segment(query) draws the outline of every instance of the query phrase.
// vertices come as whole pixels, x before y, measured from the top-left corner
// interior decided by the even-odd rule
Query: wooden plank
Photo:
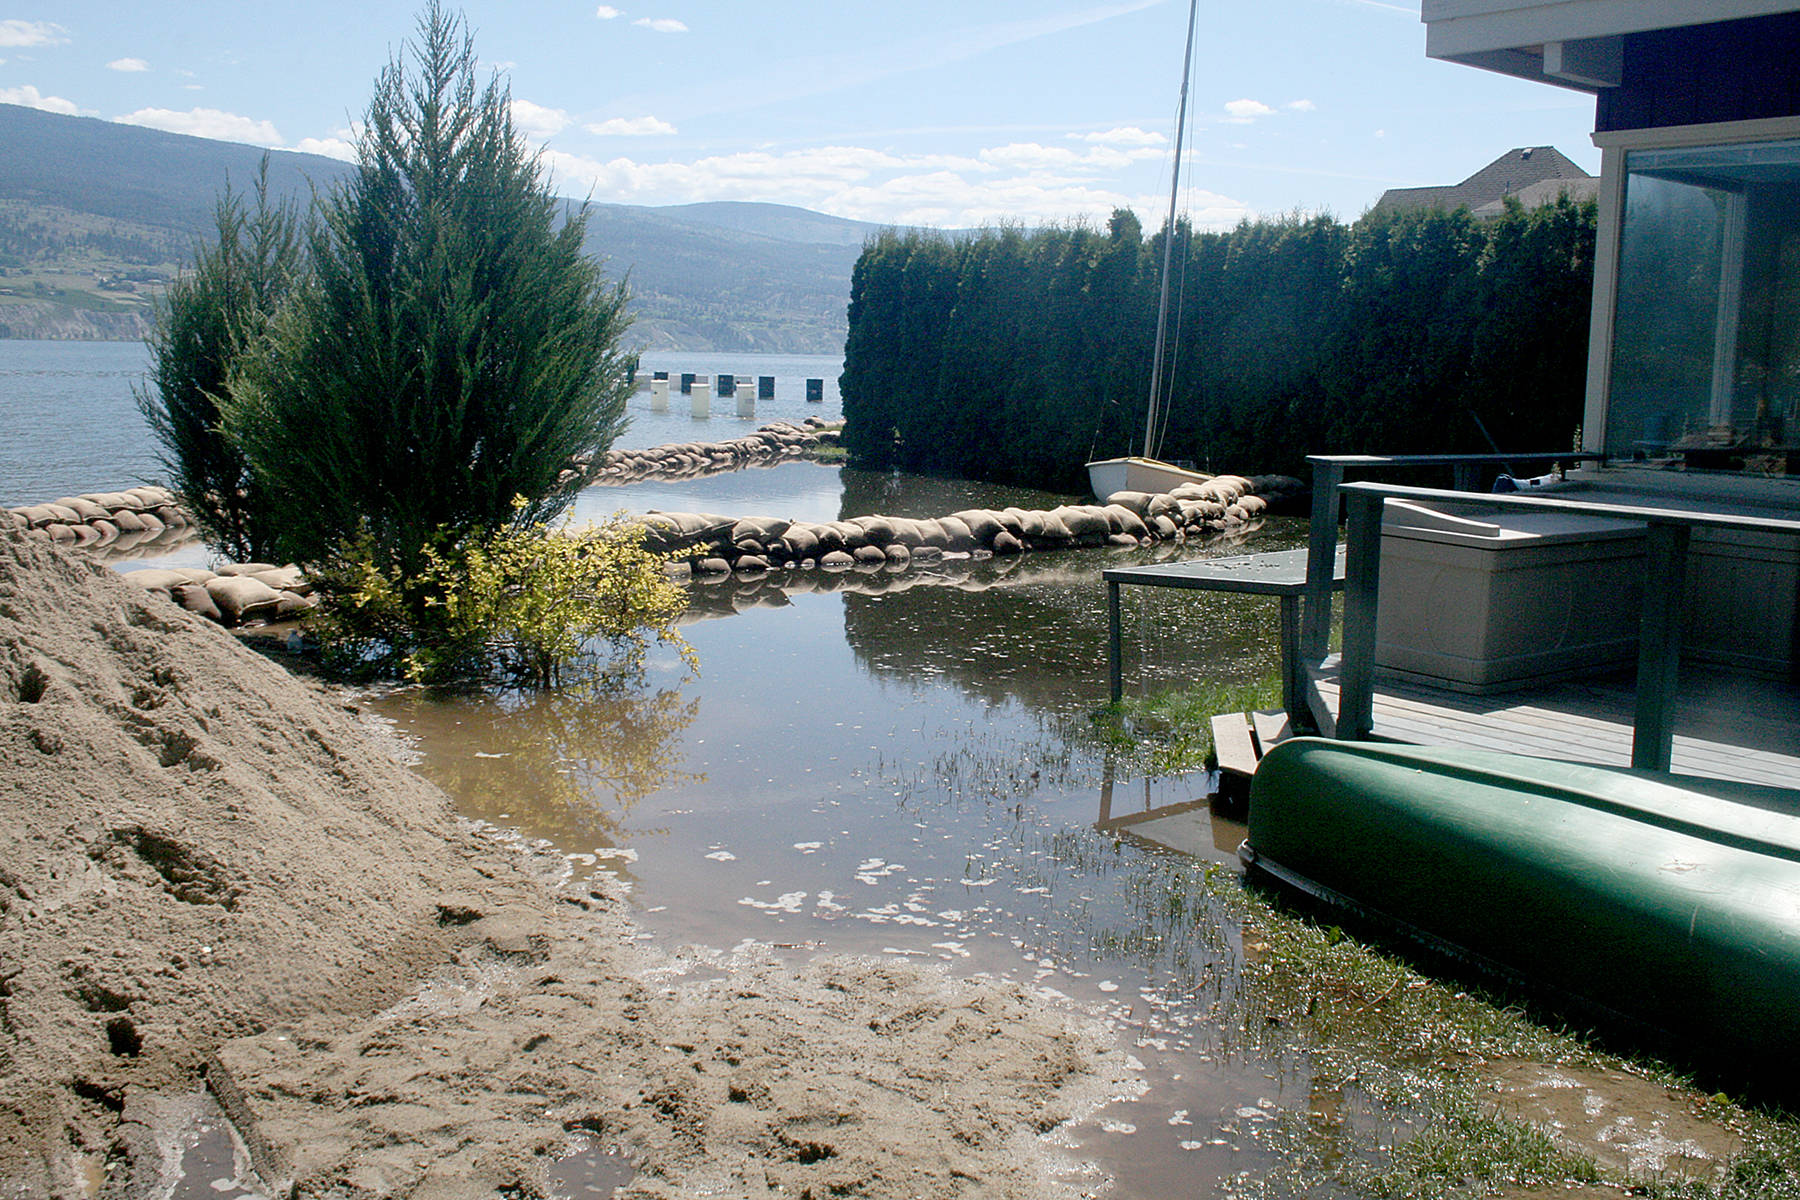
[[[1221,773],[1233,773],[1247,778],[1254,773],[1258,759],[1257,751],[1251,737],[1250,727],[1242,713],[1229,713],[1212,716],[1211,723],[1215,749]]]
[[[1616,678],[1559,683],[1488,696],[1434,689],[1420,683],[1384,678],[1373,698],[1373,736],[1416,743],[1458,745],[1619,766],[1631,764],[1633,695],[1632,687]],[[1673,738],[1670,765],[1676,772],[1792,788],[1800,778],[1800,712],[1791,685],[1765,680],[1747,692],[1728,672],[1694,669],[1677,714],[1678,724],[1703,727],[1708,735],[1680,734]],[[1308,690],[1329,710],[1338,698],[1335,658],[1308,670]]]
[[[1256,736],[1258,756],[1266,754],[1272,746],[1293,736],[1287,713],[1280,710],[1258,710],[1250,714],[1252,729]]]

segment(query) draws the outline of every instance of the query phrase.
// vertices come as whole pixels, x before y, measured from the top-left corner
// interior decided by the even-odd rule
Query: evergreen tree
[[[175,280],[158,306],[150,341],[153,389],[135,388],[136,401],[161,447],[159,457],[183,506],[194,515],[209,548],[230,559],[247,562],[272,555],[272,528],[263,511],[262,491],[241,450],[222,433],[220,410],[231,370],[241,354],[257,343],[296,279],[303,251],[300,219],[293,204],[270,204],[267,188],[268,158],[264,156],[255,181],[253,210],[228,184],[215,209],[217,242],[197,249],[193,269]]]
[[[258,348],[232,377],[224,423],[264,490],[282,554],[305,565],[329,563],[355,546],[384,577],[404,579],[478,533],[505,527],[528,529],[565,511],[621,428],[635,359],[618,348],[627,320],[624,285],[610,286],[581,248],[586,214],[559,222],[561,206],[541,179],[540,164],[510,120],[508,92],[497,78],[478,88],[473,46],[463,21],[433,2],[418,22],[418,41],[390,63],[377,82],[358,146],[359,169],[341,190],[324,200],[310,244],[311,271]],[[430,606],[431,596],[413,596],[411,606]]]

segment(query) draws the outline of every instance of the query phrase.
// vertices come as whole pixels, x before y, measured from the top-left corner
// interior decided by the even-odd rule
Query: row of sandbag
[[[938,559],[929,570],[911,570],[908,563],[859,564],[844,570],[797,570],[697,575],[690,580],[687,606],[680,619],[684,623],[731,615],[754,608],[784,607],[797,595],[829,593],[880,595],[902,592],[916,587],[953,588],[977,593],[993,587],[1040,583],[1077,588],[1093,581],[1086,568],[1073,568],[1051,556],[975,556]],[[1173,561],[1192,556],[1201,542],[1209,554],[1225,554],[1242,546],[1264,523],[1254,518],[1182,545],[1168,543],[1125,560],[1134,564],[1147,561]]]
[[[830,522],[799,522],[767,517],[735,518],[697,513],[652,513],[642,518],[648,548],[686,560],[695,574],[752,573],[809,563],[830,570],[954,554],[1016,554],[1028,551],[1104,545],[1138,546],[1213,533],[1265,513],[1270,501],[1299,491],[1301,484],[1285,476],[1219,476],[1204,483],[1185,484],[1171,493],[1121,492],[1106,504],[1068,505],[1049,510],[969,509],[929,520],[874,515]]]
[[[655,478],[683,478],[804,457],[821,446],[838,444],[838,427],[811,417],[800,423],[781,421],[768,424],[743,437],[720,442],[671,443],[637,450],[608,450],[594,482],[605,484],[620,484]]]
[[[312,586],[297,567],[258,563],[220,565],[215,571],[202,568],[149,568],[126,572],[124,578],[170,600],[190,612],[230,627],[284,620],[300,615],[316,603]]]
[[[177,544],[193,537],[192,521],[165,487],[142,486],[115,492],[100,492],[64,497],[51,502],[0,510],[0,521],[9,519],[14,526],[37,538],[65,545],[111,551]]]

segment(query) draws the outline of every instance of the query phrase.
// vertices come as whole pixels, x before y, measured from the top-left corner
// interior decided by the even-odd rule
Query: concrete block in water
[[[697,419],[705,419],[710,417],[711,397],[709,388],[702,386],[695,386],[691,392],[692,416]]]
[[[661,379],[653,380],[650,387],[651,397],[650,407],[653,412],[667,412],[669,405],[669,381],[666,377]]]
[[[758,376],[757,383],[757,399],[769,399],[775,396],[775,376]]]
[[[754,386],[747,382],[736,384],[735,391],[737,416],[741,418],[753,418],[755,414],[756,399]]]
[[[820,378],[807,378],[805,386],[806,390],[805,398],[808,403],[823,403],[823,386],[824,380]]]

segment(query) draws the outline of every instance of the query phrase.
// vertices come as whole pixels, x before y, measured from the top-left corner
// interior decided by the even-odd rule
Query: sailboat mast
[[[1174,146],[1169,211],[1166,228],[1155,342],[1144,442],[1144,457],[1156,458],[1159,448],[1156,428],[1161,392],[1170,296],[1172,255],[1175,239],[1181,161],[1185,130],[1185,114],[1189,88],[1198,0],[1190,0],[1190,10],[1187,30]]]

